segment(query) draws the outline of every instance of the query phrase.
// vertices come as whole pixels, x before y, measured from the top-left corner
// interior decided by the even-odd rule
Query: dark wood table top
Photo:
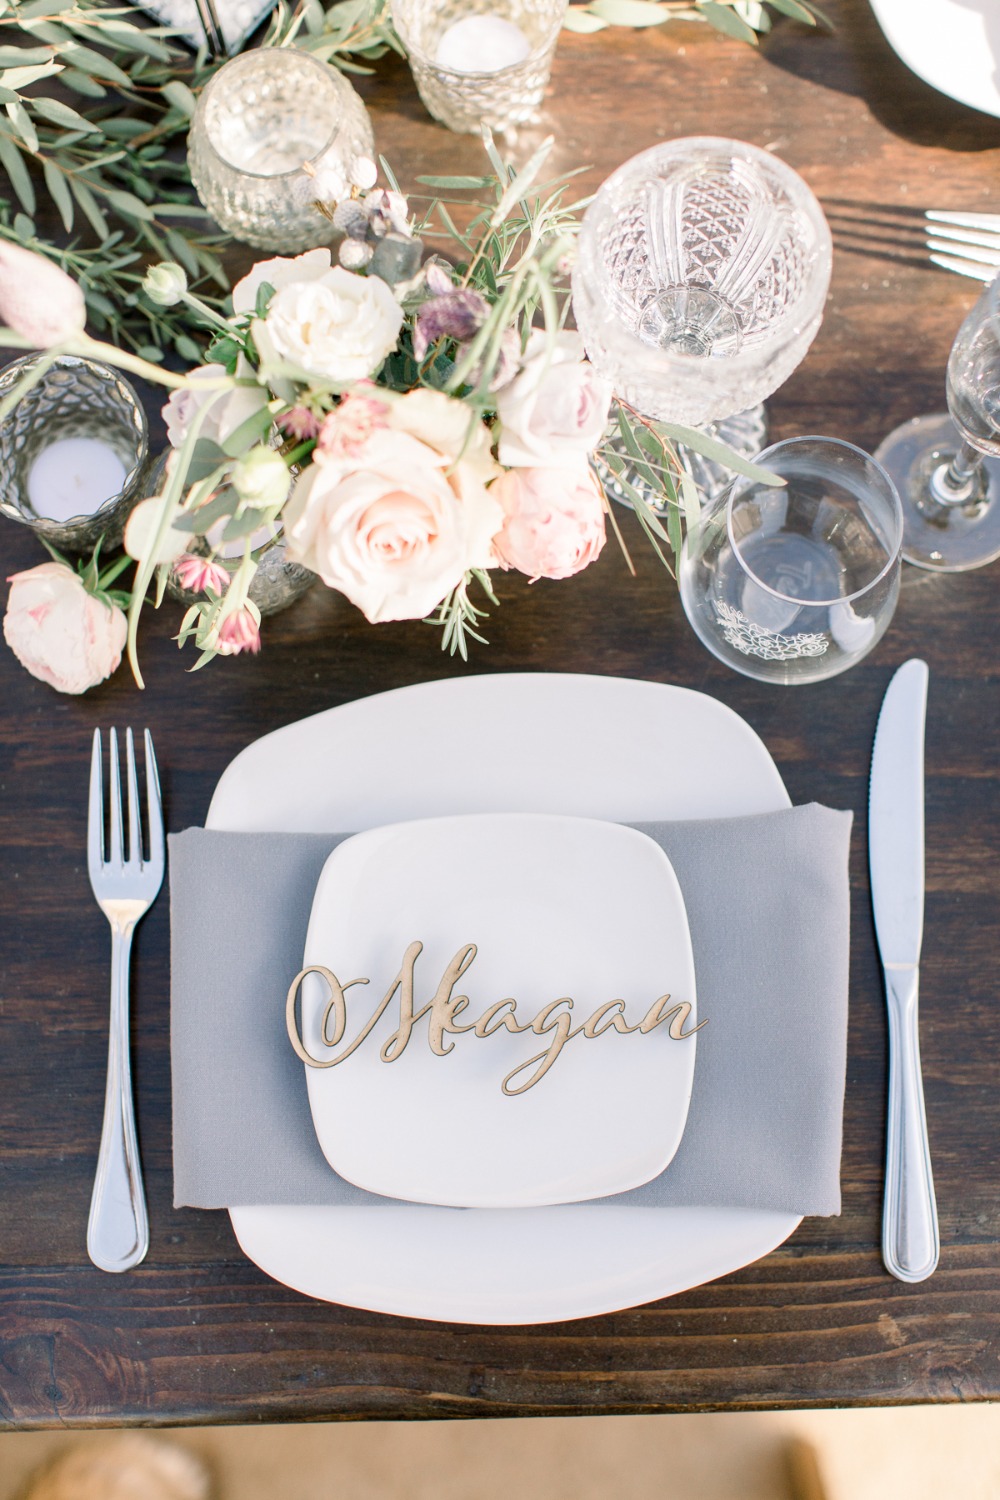
[[[440,654],[437,634],[418,624],[373,626],[322,587],[269,624],[259,658],[219,661],[193,677],[174,643],[177,611],[147,617],[142,694],[124,671],[82,700],[55,695],[0,652],[0,1426],[625,1413],[1000,1399],[1000,1134],[998,962],[998,568],[938,577],[906,568],[895,622],[870,659],[826,684],[783,690],[731,674],[703,650],[686,625],[674,588],[624,517],[640,576],[631,579],[613,543],[582,577],[561,584],[501,578],[502,605],[468,669]],[[135,1086],[153,1240],[144,1265],[120,1277],[100,1273],[86,1258],[85,1229],[102,1114],[107,1023],[108,931],[87,884],[85,791],[93,727],[148,723],[158,744],[170,828],[201,823],[219,773],[250,739],[306,715],[377,691],[465,672],[599,672],[676,683],[708,692],[743,715],[766,742],[794,799],[854,809],[851,1009],[841,1217],[809,1220],[776,1252],[735,1274],[647,1307],[558,1325],[494,1328],[414,1321],[315,1302],[270,1280],[240,1253],[226,1214],[171,1208],[168,905],[163,897],[138,930],[133,979]],[[945,99],[908,72],[885,44],[865,0],[825,0],[838,28],[832,37],[780,20],[759,52],[690,23],[561,40],[544,125],[517,144],[555,130],[559,170],[589,163],[588,188],[636,151],[666,137],[712,132],[769,146],[799,170],[824,203],[1000,209],[1000,122]],[[881,696],[896,665],[919,653],[931,666],[927,748],[927,918],[922,970],[922,1052],[942,1236],[941,1269],[922,1285],[902,1285],[883,1271],[879,1251],[886,1089],[885,1011],[868,898],[865,817],[870,749]],[[946,355],[978,284],[908,261],[849,249],[840,234],[824,327],[803,365],[769,403],[774,436],[822,431],[872,449],[899,420],[942,407]],[[362,84],[379,140],[404,185],[419,172],[480,170],[479,143],[451,135],[425,117],[405,67],[389,58]],[[5,574],[43,560],[27,531],[2,522]]]

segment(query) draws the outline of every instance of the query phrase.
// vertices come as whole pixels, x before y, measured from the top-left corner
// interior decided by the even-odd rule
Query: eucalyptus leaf
[[[12,139],[5,134],[0,133],[0,163],[6,170],[16,194],[27,214],[34,216],[36,208],[35,190],[19,149]]]
[[[609,23],[634,28],[641,28],[661,24],[670,18],[670,12],[666,7],[655,3],[651,0],[593,0],[588,8],[590,13]]]
[[[817,16],[805,5],[798,0],[768,0],[774,9],[805,24],[813,26],[817,25]]]
[[[757,33],[732,10],[730,6],[720,3],[716,0],[696,0],[697,10],[718,30],[740,41],[748,42],[753,45],[757,45]]]
[[[86,119],[75,110],[60,100],[37,97],[33,97],[30,102],[36,113],[52,123],[87,134],[103,134],[101,126]]]
[[[250,507],[240,514],[232,516],[226,525],[222,533],[222,542],[230,542],[242,540],[250,536],[268,521],[268,512]]]
[[[74,202],[65,177],[51,160],[45,159],[42,164],[45,183],[50,195],[60,214],[64,228],[68,234],[72,230],[74,218]]]
[[[669,422],[661,421],[657,424],[659,429],[673,440],[693,449],[709,459],[733,471],[770,487],[784,487],[786,482],[783,478],[743,457],[725,444],[702,431]]]

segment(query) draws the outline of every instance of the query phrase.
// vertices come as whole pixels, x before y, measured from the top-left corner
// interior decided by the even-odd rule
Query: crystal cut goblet
[[[590,360],[612,383],[619,400],[645,416],[699,428],[727,423],[717,435],[748,455],[759,450],[763,426],[758,406],[799,366],[819,328],[829,283],[832,255],[830,232],[817,200],[799,175],[774,155],[739,141],[695,136],[668,142],[632,157],[605,182],[584,216],[573,278],[573,308]],[[723,487],[727,477],[721,468],[701,475],[710,490]]]

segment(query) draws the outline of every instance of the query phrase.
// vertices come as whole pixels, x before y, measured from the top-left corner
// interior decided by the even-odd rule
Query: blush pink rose
[[[534,580],[540,577],[558,579],[570,577],[586,568],[600,553],[605,543],[605,515],[603,498],[597,480],[586,462],[560,468],[516,468],[508,470],[491,486],[490,493],[500,502],[505,514],[504,524],[494,541],[494,549],[503,567],[516,569]]]
[[[558,467],[575,461],[598,446],[607,424],[612,388],[585,359],[581,335],[571,331],[559,331],[551,342],[543,330],[534,330],[529,337],[519,373],[497,395],[497,411],[501,425],[498,454],[501,463],[509,466]]]
[[[1,243],[0,248],[0,321],[39,348],[55,346],[73,339],[83,333],[86,320],[85,299],[80,287],[60,268],[40,255],[9,243]]]
[[[127,634],[127,621],[123,611],[90,595],[74,570],[53,560],[12,576],[3,629],[8,646],[31,674],[63,693],[80,694],[107,678],[119,666]]]
[[[477,442],[470,440],[470,459],[454,461],[447,451],[446,419],[453,404],[444,396],[418,411],[430,439],[426,442],[395,427],[377,427],[349,459],[312,464],[298,480],[284,513],[288,558],[313,570],[331,587],[345,594],[373,622],[423,618],[461,583],[468,569],[489,566],[492,539],[503,519],[499,505],[485,485],[485,476],[492,477],[492,464],[486,469]]]

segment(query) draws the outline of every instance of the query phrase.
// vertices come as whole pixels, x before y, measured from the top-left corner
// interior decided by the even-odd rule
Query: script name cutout
[[[546,1047],[510,1071],[502,1081],[503,1094],[512,1097],[526,1092],[548,1073],[566,1043],[580,1036],[591,1040],[610,1032],[647,1034],[664,1024],[672,1041],[684,1041],[707,1024],[705,1020],[685,1031],[693,1007],[687,1002],[671,1002],[671,994],[658,996],[638,1023],[626,1022],[624,1001],[618,998],[601,1004],[583,1023],[573,1026],[573,999],[565,995],[544,1005],[531,1020],[518,1021],[516,1000],[507,997],[491,1005],[477,1020],[458,1021],[471,1005],[467,995],[453,993],[477,955],[477,945],[469,943],[460,948],[449,962],[431,1000],[415,1009],[414,968],[423,945],[417,940],[407,947],[399,970],[381,1002],[351,1041],[341,1048],[347,1030],[347,990],[370,981],[362,977],[344,983],[325,965],[310,965],[297,973],[288,991],[286,1006],[287,1033],[298,1056],[311,1068],[330,1068],[348,1059],[367,1038],[395,998],[399,996],[399,1025],[379,1050],[382,1062],[394,1062],[404,1053],[417,1022],[427,1018],[427,1040],[433,1054],[446,1057],[456,1046],[451,1037],[465,1032],[484,1039],[503,1031],[551,1037]],[[337,1055],[319,1059],[308,1053],[299,1032],[296,1004],[302,980],[311,972],[321,976],[331,991],[323,1013],[321,1032],[322,1044],[331,1052],[341,1047]],[[513,1081],[528,1070],[534,1070],[515,1087]]]

